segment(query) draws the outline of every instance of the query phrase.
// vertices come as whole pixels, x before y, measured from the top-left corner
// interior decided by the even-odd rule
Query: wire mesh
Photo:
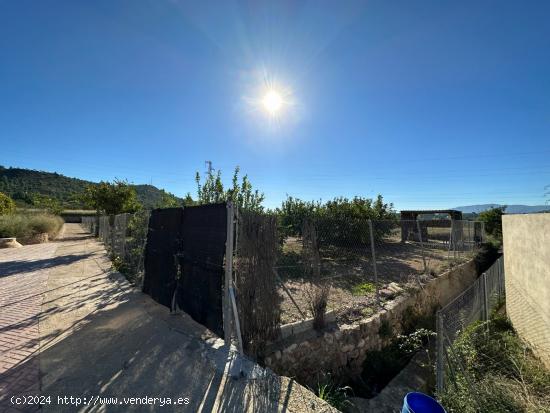
[[[450,303],[437,313],[437,340],[438,344],[436,373],[438,390],[442,390],[445,385],[445,380],[448,373],[456,370],[461,367],[456,365],[457,361],[447,356],[452,350],[452,345],[457,339],[469,326],[478,321],[487,321],[491,313],[503,302],[505,295],[504,284],[504,260],[502,255],[498,260],[469,287]]]
[[[425,282],[455,265],[465,262],[473,257],[477,249],[484,241],[483,227],[480,222],[451,220],[375,220],[351,218],[347,215],[327,218],[304,219],[300,227],[282,232],[275,269],[284,284],[282,311],[282,323],[290,323],[312,315],[306,287],[313,282],[330,283],[328,310],[335,310],[342,321],[351,321],[374,313],[385,300],[393,298],[398,290],[410,283]]]
[[[83,217],[81,224],[84,229],[93,234],[97,232],[99,239],[103,242],[117,269],[125,274],[134,283],[141,283],[143,276],[143,263],[145,246],[149,216],[149,211],[143,211],[133,214],[120,214],[112,216]]]

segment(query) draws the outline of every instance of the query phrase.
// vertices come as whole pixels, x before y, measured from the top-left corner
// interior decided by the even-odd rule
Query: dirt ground
[[[373,314],[376,309],[376,288],[371,246],[350,248],[320,248],[320,274],[321,282],[327,282],[331,285],[328,303],[328,310],[337,310],[339,321],[345,323]],[[436,240],[422,245],[418,242],[409,241],[402,243],[399,236],[395,235],[375,244],[375,250],[379,291],[386,288],[388,284],[394,282],[405,289],[409,283],[417,283],[418,276],[425,274],[432,276],[442,273],[452,266],[466,261],[473,256],[472,247],[466,246],[459,254],[448,251],[448,243]],[[311,283],[318,284],[319,282],[306,274],[302,252],[302,241],[297,238],[288,238],[284,244],[277,271],[287,289],[302,312],[310,317],[309,305],[311,290]],[[300,313],[284,289],[280,288],[282,300],[282,324],[302,320]],[[380,294],[381,302],[385,299],[384,294]],[[424,268],[424,260],[426,264],[426,272]]]

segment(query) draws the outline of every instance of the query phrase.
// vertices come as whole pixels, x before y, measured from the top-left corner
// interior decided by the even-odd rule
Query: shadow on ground
[[[0,262],[0,278],[6,276],[22,274],[40,270],[47,269],[64,265],[69,265],[73,263],[87,258],[91,256],[91,254],[71,254],[52,258],[33,261],[28,261],[24,260],[18,261],[18,260],[6,262]]]

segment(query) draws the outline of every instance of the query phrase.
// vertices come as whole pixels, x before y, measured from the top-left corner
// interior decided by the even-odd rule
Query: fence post
[[[424,272],[426,275],[427,271],[427,267],[424,249],[422,236],[420,222],[418,219],[416,220],[418,235],[419,233],[419,240],[421,248],[421,251],[424,268]]]
[[[444,352],[443,329],[443,320],[442,316],[441,311],[437,311],[436,316],[436,344],[437,348],[436,365],[436,388],[438,392],[442,392],[444,385]]]
[[[224,300],[223,313],[224,341],[226,345],[230,347],[232,334],[232,324],[231,320],[232,314],[232,307],[230,293],[230,288],[232,288],[232,274],[234,230],[234,210],[231,200],[227,204],[227,216],[226,239],[225,264]]]
[[[372,221],[370,218],[368,221],[370,233],[371,253],[373,264],[374,275],[374,279],[376,290],[376,302],[379,309],[380,306],[380,301],[379,292],[378,279],[377,268],[375,250],[374,241],[373,228]]]
[[[453,226],[454,221],[451,217],[451,225],[449,238],[448,253],[448,259],[450,259],[450,255],[453,242],[453,236],[454,224]]]
[[[488,322],[489,318],[489,305],[488,301],[487,282],[487,277],[486,273],[482,273],[481,277],[482,277],[483,307],[483,320]]]

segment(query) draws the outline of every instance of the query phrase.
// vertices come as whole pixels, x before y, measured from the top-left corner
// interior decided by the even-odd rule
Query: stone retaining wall
[[[405,292],[393,300],[385,304],[385,309],[373,316],[348,325],[341,325],[324,332],[305,332],[275,345],[265,359],[265,364],[279,374],[295,378],[302,384],[315,385],[320,373],[331,373],[333,377],[344,376],[348,377],[360,374],[368,350],[379,350],[390,344],[393,338],[402,331],[404,324],[412,322],[411,318],[426,316],[434,313],[437,308],[445,305],[472,283],[478,275],[473,260],[454,268],[430,280],[420,287]]]

